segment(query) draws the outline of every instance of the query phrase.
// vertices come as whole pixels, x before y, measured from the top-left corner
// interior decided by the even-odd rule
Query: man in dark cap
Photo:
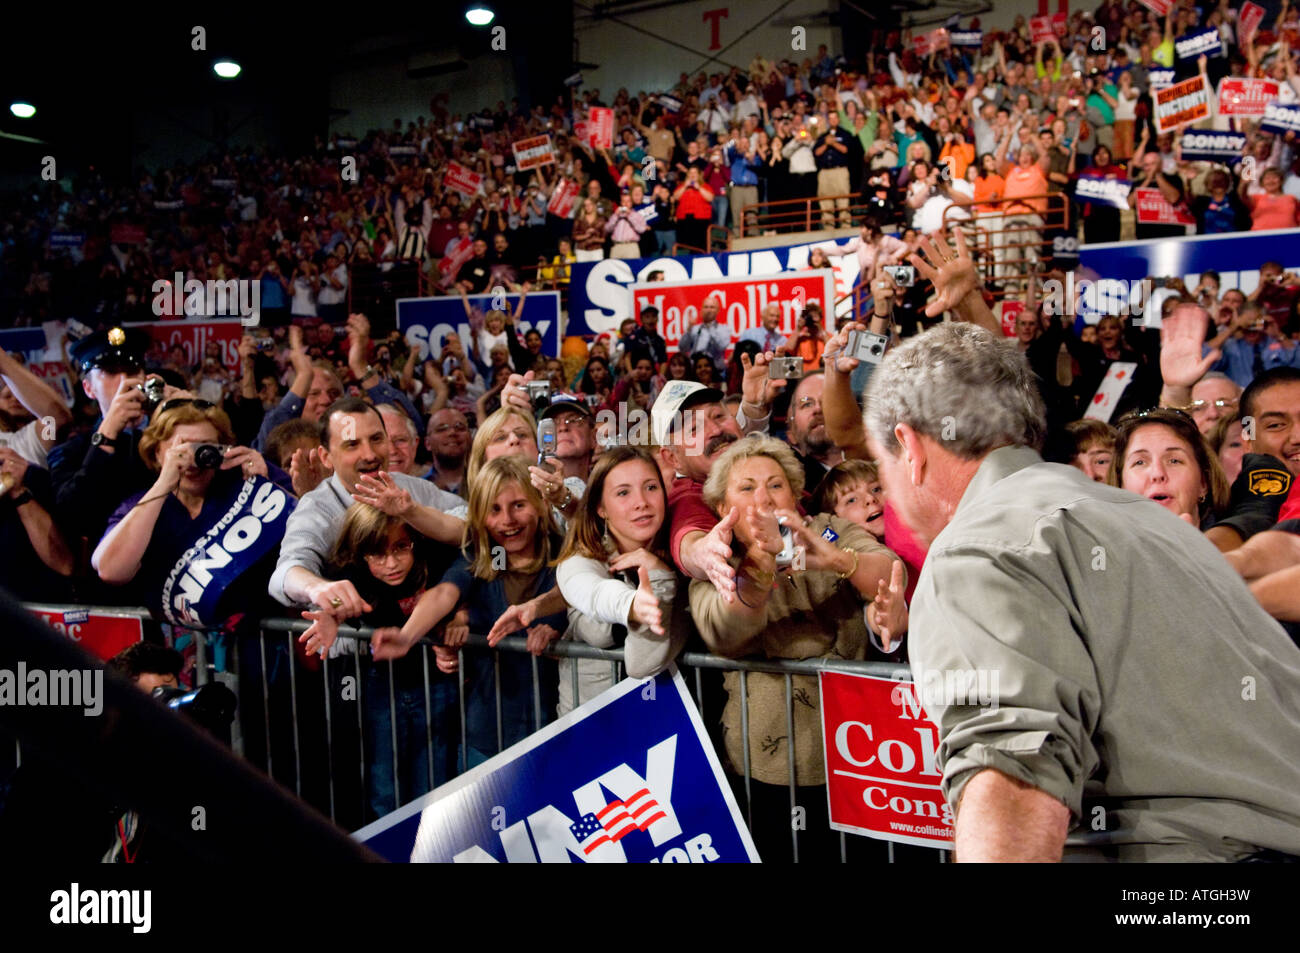
[[[49,461],[58,519],[72,537],[85,536],[93,547],[98,541],[112,512],[127,496],[151,486],[155,478],[138,454],[140,438],[153,408],[144,388],[143,358],[152,340],[145,330],[115,327],[86,336],[69,347],[69,355],[80,373],[84,394],[99,404],[101,415],[90,435],[76,435],[49,451]],[[164,400],[188,394],[167,386],[156,380]]]

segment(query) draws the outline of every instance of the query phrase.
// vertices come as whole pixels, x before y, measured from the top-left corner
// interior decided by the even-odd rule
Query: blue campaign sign
[[[352,835],[385,858],[397,862],[531,862],[638,863],[757,862],[759,858],[698,713],[675,666],[651,680],[624,680],[584,705],[469,772]]]
[[[1300,132],[1300,105],[1285,105],[1278,103],[1268,103],[1265,108],[1265,113],[1260,123],[1259,130],[1282,134],[1289,132]]]
[[[1080,268],[1094,270],[1101,278],[1134,282],[1146,278],[1180,277],[1192,288],[1196,287],[1201,273],[1209,269],[1220,272],[1221,290],[1238,289],[1249,296],[1258,285],[1260,265],[1267,261],[1278,261],[1287,271],[1300,267],[1300,228],[1152,240],[1081,245],[1080,250]]]
[[[1175,45],[1177,56],[1180,60],[1191,60],[1203,55],[1210,56],[1219,55],[1223,49],[1220,35],[1217,29],[1211,28],[1206,30],[1185,36],[1175,41]]]
[[[445,337],[453,333],[459,336],[468,356],[471,340],[470,325],[460,296],[397,299],[396,304],[397,326],[409,344],[418,348],[420,360],[425,360],[431,350],[440,354]],[[536,327],[543,337],[542,351],[548,355],[558,357],[561,337],[560,292],[530,292],[516,326],[520,334]],[[494,306],[494,294],[469,295],[470,304],[486,312]],[[504,294],[504,311],[512,315],[520,297],[516,294]],[[486,364],[490,355],[479,355],[479,359]]]
[[[954,46],[961,46],[978,47],[982,45],[983,38],[983,34],[981,30],[968,30],[966,31],[950,31],[949,36],[950,43]]]
[[[25,353],[45,351],[47,344],[46,333],[42,325],[36,327],[0,329],[0,346],[7,352],[21,352]]]
[[[845,246],[854,239],[829,239],[786,246],[688,256],[627,259],[609,259],[572,265],[567,330],[567,334],[592,336],[605,332],[616,332],[623,319],[631,316],[632,299],[629,290],[631,284],[645,282],[651,272],[661,271],[666,282],[768,275],[807,268],[810,250],[818,246],[828,250]],[[831,259],[835,274],[835,298],[840,299],[857,284],[859,276],[858,260],[854,253]],[[837,314],[845,313],[852,308],[852,301],[842,301]]]
[[[1128,196],[1131,189],[1131,182],[1126,179],[1103,178],[1085,174],[1076,179],[1075,188],[1075,196],[1077,201],[1084,203],[1105,205],[1120,209],[1128,208]]]
[[[1230,164],[1240,161],[1246,141],[1245,134],[1226,131],[1188,129],[1181,136],[1180,151],[1183,160],[1193,160],[1216,161]]]

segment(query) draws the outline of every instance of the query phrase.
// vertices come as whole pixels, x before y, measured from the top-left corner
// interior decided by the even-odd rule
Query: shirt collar
[[[1043,462],[1038,452],[1030,447],[1022,446],[1007,446],[992,451],[986,455],[964,492],[955,512],[960,513],[963,508],[971,505],[1001,480],[1025,468]]]

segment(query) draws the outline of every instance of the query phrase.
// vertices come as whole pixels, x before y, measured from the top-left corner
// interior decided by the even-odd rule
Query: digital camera
[[[879,364],[883,358],[888,342],[888,337],[867,331],[850,331],[843,356],[875,364]]]
[[[224,461],[226,451],[230,449],[224,445],[204,443],[195,446],[193,450],[194,466],[200,469],[218,470]]]
[[[883,269],[888,276],[901,288],[910,288],[915,284],[916,276],[916,268],[911,265],[886,265]]]
[[[769,379],[780,380],[794,380],[801,379],[803,375],[803,359],[798,357],[779,357],[773,359],[769,366]]]
[[[147,379],[141,384],[134,385],[144,394],[144,400],[147,411],[151,414],[162,401],[165,393],[165,384],[162,378],[152,377]]]
[[[549,405],[551,394],[551,385],[549,381],[531,381],[524,384],[529,401],[535,410],[540,410]]]

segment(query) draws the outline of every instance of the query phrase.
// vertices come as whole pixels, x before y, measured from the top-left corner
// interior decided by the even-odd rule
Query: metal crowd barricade
[[[833,659],[781,660],[728,659],[704,653],[685,652],[675,660],[707,726],[721,712],[704,710],[703,671],[708,670],[740,672],[741,733],[745,740],[743,764],[739,766],[745,793],[742,809],[748,825],[753,828],[752,766],[750,755],[748,715],[748,677],[757,672],[784,676],[789,768],[790,811],[799,806],[795,767],[793,676],[814,676],[825,670],[910,679],[910,671],[906,665]],[[338,786],[351,771],[344,769],[335,750],[335,729],[331,701],[330,667],[341,660],[324,660],[325,717],[326,747],[329,759],[328,814],[337,822]],[[356,639],[350,660],[356,665],[359,748],[359,786],[361,803],[366,803],[368,761],[365,750],[365,731],[361,722],[365,705],[361,694],[361,643],[370,639],[373,629],[340,627],[340,637]],[[623,651],[599,649],[580,642],[565,640],[554,642],[546,654],[552,658],[589,659],[609,662],[614,683],[623,677]],[[500,641],[493,652],[492,678],[494,685],[498,752],[505,748],[501,695],[500,652],[527,652],[525,637],[511,635]],[[456,682],[459,718],[458,768],[467,771],[468,735],[464,654],[462,650]],[[388,680],[394,799],[393,809],[399,806],[403,786],[397,740],[397,706],[391,666]],[[434,786],[433,710],[430,696],[429,653],[425,651],[423,667],[429,790]],[[263,642],[281,637],[291,641],[308,627],[306,622],[289,618],[262,619]],[[532,730],[539,730],[549,719],[543,715],[537,657],[531,659],[533,703]],[[301,793],[300,745],[303,733],[297,724],[297,699],[295,694],[293,732],[295,787]],[[575,708],[580,702],[577,665],[569,667]],[[798,862],[801,830],[791,822],[792,856]],[[488,649],[486,636],[471,634],[467,647]],[[847,834],[839,834],[841,861],[847,861]],[[947,861],[947,851],[935,849],[934,856],[940,862]],[[888,861],[894,862],[894,844],[888,843]],[[266,717],[269,755],[271,719]],[[264,687],[263,702],[269,714],[269,700]]]
[[[259,714],[265,746],[265,772],[304,799],[304,753],[310,729],[299,723],[305,697],[299,685],[309,667],[295,650],[296,637],[308,628],[308,622],[293,618],[265,618],[258,621],[258,685],[247,684],[251,660],[240,657],[236,641],[233,668],[241,681],[240,734],[250,723],[250,715]],[[321,660],[324,757],[327,791],[319,792],[319,808],[342,826],[359,825],[374,818],[366,814],[369,763],[366,754],[365,711],[362,644],[374,634],[371,628],[340,626],[340,638],[354,639],[351,656]],[[707,728],[720,717],[720,711],[706,710],[703,675],[706,670],[739,672],[741,731],[744,741],[740,778],[745,795],[741,808],[750,829],[754,825],[753,784],[749,729],[748,678],[755,673],[777,674],[784,677],[788,752],[788,782],[791,812],[798,806],[794,720],[793,678],[832,671],[910,680],[910,671],[906,665],[821,658],[801,660],[728,659],[706,653],[684,652],[675,660]],[[356,679],[358,766],[355,776],[344,763],[335,743],[341,727],[336,714],[331,668],[350,663]],[[599,649],[580,642],[563,640],[553,643],[545,655],[551,657],[608,661],[613,683],[624,676],[623,650]],[[387,671],[389,731],[392,746],[394,810],[402,804],[402,766],[399,752],[397,694],[391,664]],[[427,790],[434,788],[434,725],[429,652],[422,654]],[[527,652],[525,637],[508,635],[492,650],[498,751],[505,748],[501,693],[500,652]],[[468,735],[464,654],[462,650],[456,681],[459,727],[458,770],[468,770]],[[194,636],[197,686],[211,681],[208,639],[219,634],[173,626]],[[151,619],[149,611],[141,608],[26,605],[27,609],[62,612],[74,609]],[[531,657],[533,732],[552,719],[543,712],[538,659]],[[349,774],[355,779],[359,818],[340,818],[339,791]],[[271,681],[268,651],[278,652],[282,646],[288,657],[287,675]],[[291,715],[289,725],[274,724],[273,711],[277,693],[286,694]],[[277,762],[276,734],[283,734],[291,751],[292,775]],[[569,673],[575,708],[581,703],[577,665]],[[791,822],[792,858],[799,860],[800,829]],[[470,634],[468,647],[489,649],[485,635]],[[261,713],[244,711],[250,691],[255,699],[260,693]],[[841,862],[847,860],[848,835],[839,834]],[[946,863],[947,851],[934,849],[933,857]],[[889,862],[896,860],[893,842],[887,844]],[[21,749],[15,755],[21,764]]]

